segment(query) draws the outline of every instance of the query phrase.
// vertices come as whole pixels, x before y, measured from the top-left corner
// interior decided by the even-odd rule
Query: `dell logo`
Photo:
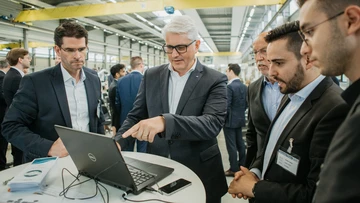
[[[92,153],[88,153],[88,157],[89,157],[91,161],[96,162],[96,158]]]

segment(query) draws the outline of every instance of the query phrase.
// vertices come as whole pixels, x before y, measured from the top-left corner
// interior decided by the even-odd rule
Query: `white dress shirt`
[[[192,67],[182,76],[181,76],[175,71],[174,70],[170,63],[168,67],[170,71],[169,83],[168,94],[169,109],[169,113],[174,114],[175,114],[183,91],[186,83],[192,71],[194,71],[197,63],[197,59],[195,57],[195,61]]]
[[[80,81],[76,84],[76,79],[71,76],[65,69],[61,63],[61,69],[64,81],[67,98],[71,119],[73,129],[89,132],[89,120],[90,122],[89,116],[87,96],[84,81],[86,77],[83,70],[81,72],[81,76]]]

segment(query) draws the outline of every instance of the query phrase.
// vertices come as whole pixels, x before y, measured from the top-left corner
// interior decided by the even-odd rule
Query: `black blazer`
[[[5,114],[6,107],[7,107],[5,99],[3,94],[3,90],[2,85],[3,87],[3,82],[5,75],[6,74],[2,71],[0,71],[0,123],[2,122]],[[1,136],[1,132],[0,134]]]
[[[5,76],[3,82],[3,92],[4,98],[6,102],[8,108],[9,108],[13,100],[14,96],[19,88],[20,82],[22,78],[22,77],[18,70],[12,68],[11,67]]]
[[[246,95],[247,97],[247,87],[239,80],[234,80],[233,82],[228,85],[227,86],[227,114],[225,123],[225,127],[232,128],[240,128],[245,126],[245,113],[247,106]]]
[[[134,107],[129,113],[125,121],[118,132],[116,139],[124,146],[126,139],[120,138],[123,133],[141,120],[162,115],[165,117],[165,131],[161,136],[155,136],[154,143],[148,143],[148,152],[152,154],[168,157],[183,164],[188,167],[196,173],[202,181],[206,190],[207,200],[218,199],[227,192],[227,185],[224,173],[221,156],[216,137],[217,137],[224,123],[226,114],[226,85],[227,79],[225,75],[204,66],[198,61],[195,70],[190,74],[183,91],[175,114],[169,114],[168,91],[170,72],[168,68],[168,64],[148,69],[145,73],[137,96],[135,100]]]
[[[12,105],[5,116],[2,126],[3,136],[12,144],[24,152],[25,161],[30,161],[35,158],[48,156],[48,152],[54,141],[59,138],[54,128],[54,124],[70,127],[72,126],[68,103],[62,73],[59,63],[57,66],[33,73],[27,75],[22,78],[19,90],[14,99]],[[100,108],[101,88],[100,81],[95,71],[89,69],[84,67],[83,70],[86,76],[86,78],[84,82],[87,96],[90,122],[89,125],[91,132],[104,134],[104,129],[103,125],[104,119]],[[98,108],[100,111],[100,119],[97,115]]]
[[[349,109],[347,105],[340,95],[342,90],[327,76],[310,94],[288,123],[279,138],[270,159],[268,167],[264,175],[264,180],[259,181],[255,186],[255,203],[302,203],[311,202],[313,197],[320,170],[322,164],[331,141],[337,129],[343,121]],[[296,176],[276,164],[276,159],[277,153],[280,147],[288,150],[290,137],[294,139],[292,152],[300,156],[300,160],[298,170]],[[270,136],[267,136],[262,156],[257,158],[251,168],[257,168],[262,170],[264,152]],[[282,112],[291,99],[285,96],[277,114],[269,129],[269,134],[276,120]]]
[[[246,156],[245,166],[249,167],[256,157],[261,155],[262,150],[267,132],[271,122],[265,110],[262,99],[262,96],[264,84],[264,75],[257,80],[249,85],[248,90],[248,126],[246,134],[247,151]]]
[[[111,118],[112,124],[110,124],[116,128],[117,131],[120,127],[120,114],[118,110],[118,109],[115,104],[117,89],[117,80],[114,79],[111,84],[109,88],[109,101],[111,114]]]

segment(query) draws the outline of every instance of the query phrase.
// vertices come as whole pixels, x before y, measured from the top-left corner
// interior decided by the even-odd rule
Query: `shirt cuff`
[[[257,168],[252,168],[250,171],[253,172],[261,181],[261,171]]]

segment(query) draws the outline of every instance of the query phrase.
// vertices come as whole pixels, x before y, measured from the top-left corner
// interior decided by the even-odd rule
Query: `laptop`
[[[114,139],[99,134],[81,131],[66,127],[55,125],[55,129],[62,140],[67,150],[78,170],[79,174],[96,179],[104,183],[120,189],[128,193],[130,192],[136,195],[144,191],[146,187],[154,184],[171,174],[175,169],[122,156],[117,147],[116,142]]]

